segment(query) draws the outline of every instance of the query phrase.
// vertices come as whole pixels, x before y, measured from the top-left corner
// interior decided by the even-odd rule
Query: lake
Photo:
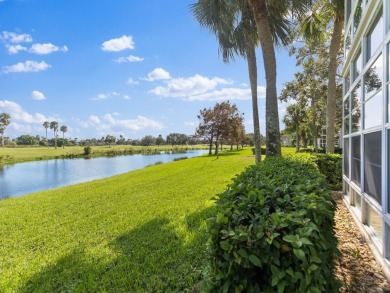
[[[177,158],[187,157],[188,158],[202,155],[208,152],[207,150],[192,150],[185,153],[148,155],[133,155],[109,157],[103,157],[87,159],[82,158],[72,159],[59,159],[21,163],[0,167],[0,199],[19,196],[35,192],[74,184],[104,178],[138,169],[161,162],[170,162]]]

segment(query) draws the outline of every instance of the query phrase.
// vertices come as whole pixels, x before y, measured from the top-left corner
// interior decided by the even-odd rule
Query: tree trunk
[[[49,150],[49,145],[47,137],[47,127],[46,130],[46,139],[47,147]]]
[[[57,138],[56,131],[54,131],[54,135],[55,145],[55,149],[57,149]]]
[[[4,147],[4,137],[2,133],[0,138],[1,140],[1,147]]]
[[[296,153],[300,152],[299,151],[300,140],[299,131],[299,126],[297,123],[296,128]]]
[[[262,50],[265,73],[266,81],[266,157],[281,155],[280,132],[279,127],[279,120],[277,100],[276,79],[276,60],[273,41],[270,27],[267,12],[267,7],[266,0],[248,0],[253,9],[254,13],[257,31]]]
[[[209,147],[209,155],[212,155],[212,151],[213,139],[213,134],[211,134],[210,142]]]
[[[256,58],[255,47],[253,43],[247,45],[246,53],[247,57],[249,76],[252,98],[253,121],[254,125],[254,134],[255,156],[255,164],[261,162],[261,145],[260,128],[259,117],[258,106],[257,83],[257,63]]]
[[[65,143],[64,136],[64,131],[63,133],[63,150],[64,148]]]
[[[334,22],[333,31],[329,52],[328,82],[327,99],[326,122],[326,153],[334,153],[335,135],[335,123],[336,101],[336,84],[337,62],[337,57],[341,44],[342,37],[342,33],[344,22],[342,15],[337,14]]]

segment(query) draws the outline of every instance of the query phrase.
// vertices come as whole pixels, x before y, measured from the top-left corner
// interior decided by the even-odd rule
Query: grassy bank
[[[13,198],[0,201],[0,292],[182,292],[189,291],[201,278],[201,272],[206,262],[205,243],[207,239],[204,220],[213,212],[213,202],[209,200],[213,194],[221,192],[235,175],[254,162],[254,157],[249,149],[237,152],[228,152],[217,159],[213,157],[201,157],[148,167],[144,169],[106,179],[34,194],[19,198]]]
[[[84,157],[84,146],[72,146],[71,147],[59,148],[55,149],[54,147],[46,148],[48,147],[36,147],[0,148],[0,165],[11,164],[28,161],[32,161],[52,159],[71,158]],[[92,150],[91,157],[123,155],[142,153],[147,154],[163,151],[169,151],[171,150],[179,152],[193,149],[207,149],[207,146],[203,145],[187,146],[171,146],[167,145],[158,147],[158,146],[143,147],[123,145],[115,145],[111,146],[91,146]]]

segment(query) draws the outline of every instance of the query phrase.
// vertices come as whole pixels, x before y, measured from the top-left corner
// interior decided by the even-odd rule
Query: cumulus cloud
[[[127,81],[127,84],[134,85],[135,84],[139,84],[139,82],[134,80],[133,78],[129,77]]]
[[[28,60],[24,62],[20,62],[14,65],[8,66],[4,66],[2,72],[5,73],[29,72],[37,72],[46,70],[50,68],[52,66],[43,61],[39,62]]]
[[[221,78],[215,77],[211,79],[197,74],[189,78],[179,78],[171,79],[165,82],[167,84],[164,86],[158,86],[149,92],[159,96],[168,97],[188,97],[205,93],[215,88],[219,85],[229,84],[233,82]]]
[[[95,128],[99,132],[105,133],[109,132],[113,133],[118,132],[129,131],[139,131],[145,129],[161,130],[164,126],[159,122],[141,115],[139,115],[133,119],[119,119],[119,113],[109,113],[104,115],[100,118],[95,115],[91,115],[87,121],[83,121],[76,119],[76,122],[80,125],[85,128]]]
[[[122,37],[108,40],[108,41],[103,42],[101,49],[104,51],[111,52],[116,52],[128,49],[134,49],[135,47],[134,41],[132,36],[128,36],[124,35]]]
[[[197,95],[191,95],[186,97],[187,100],[192,101],[213,101],[234,100],[250,100],[252,96],[251,95],[251,89],[233,88],[224,88],[222,89],[209,92]],[[258,94],[259,98],[265,97],[265,87],[261,86],[258,86]]]
[[[36,43],[38,44],[33,44],[30,49],[29,52],[36,54],[43,55],[49,54],[55,52],[61,51],[62,52],[67,52],[68,50],[67,46],[64,46],[61,48],[51,43],[46,43],[42,44]]]
[[[41,124],[45,121],[49,121],[54,120],[56,119],[52,117],[46,117],[42,114],[39,113],[31,114],[23,110],[22,106],[14,102],[6,100],[1,101],[0,99],[0,112],[5,112],[10,114],[12,123],[10,125],[17,123],[20,125],[25,123],[36,124]]]
[[[167,80],[171,78],[169,72],[161,68],[156,68],[151,72],[149,73],[146,79],[146,80],[150,81],[161,80]]]
[[[105,100],[115,96],[119,96],[122,95],[117,92],[113,91],[114,92],[104,93],[99,94],[92,98],[92,100]]]
[[[33,41],[32,37],[28,34],[18,34],[14,32],[11,32],[3,31],[0,37],[0,39],[16,44],[16,43],[31,42]]]
[[[129,63],[134,62],[140,62],[144,60],[144,58],[139,57],[131,55],[130,55],[126,57],[121,57],[117,59],[114,59],[115,62],[120,63],[131,62]]]
[[[34,91],[31,93],[31,97],[35,100],[45,100],[46,98],[42,92],[36,91]]]
[[[20,52],[18,51],[27,51],[27,48],[18,44],[16,45],[6,45],[6,47],[8,51],[9,54],[16,54]]]
[[[123,95],[123,99],[128,100],[132,99],[131,98],[131,97],[127,95]]]

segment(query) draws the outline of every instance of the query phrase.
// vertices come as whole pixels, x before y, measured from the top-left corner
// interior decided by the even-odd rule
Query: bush
[[[331,198],[326,182],[312,162],[306,163],[297,161],[292,158],[272,157],[257,165],[253,165],[236,177],[232,185],[217,198],[217,215],[208,220],[210,263],[205,282],[205,290],[219,292],[338,292],[339,283],[334,276],[334,261],[338,254],[336,238],[334,234],[334,215],[335,205]]]
[[[87,156],[91,155],[92,153],[92,148],[90,146],[86,146],[85,148],[84,146],[84,155]]]
[[[309,148],[300,148],[299,152],[302,153],[313,153],[313,149]]]
[[[261,155],[265,155],[266,153],[266,148],[265,147],[261,147]],[[252,152],[254,156],[255,154],[255,148],[252,148]]]

